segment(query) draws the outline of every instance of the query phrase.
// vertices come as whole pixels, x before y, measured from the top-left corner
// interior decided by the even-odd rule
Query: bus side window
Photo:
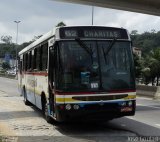
[[[28,54],[26,52],[25,57],[25,71],[27,71],[28,63]]]
[[[36,62],[36,69],[39,71],[41,71],[41,55],[42,51],[41,53],[41,47],[38,47],[37,49]]]
[[[39,57],[40,55],[39,59],[40,57],[39,66],[39,70],[42,71],[42,46],[40,46],[39,49]]]
[[[28,53],[28,59],[27,70],[30,71],[31,71],[31,67],[32,57],[31,51],[29,52]]]
[[[31,59],[32,57],[31,66],[31,70],[35,69],[34,68],[34,63],[35,65],[34,61],[35,63],[34,54],[35,53],[33,49],[31,52]]]
[[[48,55],[48,42],[46,45],[45,43],[42,47],[42,71],[46,71],[47,67]]]
[[[34,52],[33,64],[33,68],[34,70],[37,69],[37,47],[36,49],[35,47]]]
[[[25,55],[23,55],[23,61],[22,66],[22,70],[25,71]]]
[[[29,64],[29,69],[31,72],[32,68],[32,51],[30,51],[29,54],[29,59],[30,57]]]

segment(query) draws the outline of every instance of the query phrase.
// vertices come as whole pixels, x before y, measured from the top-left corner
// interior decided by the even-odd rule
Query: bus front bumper
[[[114,103],[105,103],[87,104],[60,104],[56,105],[56,115],[57,121],[64,121],[69,120],[73,121],[80,120],[103,120],[112,120],[110,119],[126,116],[132,116],[135,114],[136,102],[137,101],[133,100],[131,101],[123,101]]]

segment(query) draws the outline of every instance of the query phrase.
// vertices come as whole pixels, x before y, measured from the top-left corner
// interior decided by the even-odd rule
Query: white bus
[[[47,121],[49,122],[53,119],[57,121],[84,119],[102,119],[107,120],[124,116],[135,115],[136,97],[134,67],[131,42],[129,35],[126,29],[109,27],[91,26],[75,26],[73,27],[59,27],[46,34],[19,52],[19,72],[18,77],[19,83],[19,87],[24,97],[24,101],[26,105],[33,104],[43,111]]]

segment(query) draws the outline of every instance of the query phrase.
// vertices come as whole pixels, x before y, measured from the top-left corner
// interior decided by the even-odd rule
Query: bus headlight
[[[68,104],[65,106],[66,110],[71,110],[71,106],[72,105]]]
[[[122,102],[121,105],[122,106],[126,106],[126,102]]]
[[[128,104],[128,106],[132,106],[133,103],[131,102],[133,101],[129,101]]]
[[[79,109],[79,105],[75,105],[72,107],[76,110],[78,110]]]

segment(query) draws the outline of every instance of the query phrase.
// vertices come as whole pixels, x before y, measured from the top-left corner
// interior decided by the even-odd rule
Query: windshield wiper
[[[109,45],[106,51],[105,52],[104,47],[102,47],[105,61],[106,64],[107,62],[107,61],[106,57],[109,53],[116,41],[116,39],[114,38]]]
[[[84,50],[85,48],[85,50],[90,56],[93,63],[93,58],[92,57],[93,53],[91,49],[91,48],[88,47],[83,41],[78,38],[75,39],[75,40]]]

